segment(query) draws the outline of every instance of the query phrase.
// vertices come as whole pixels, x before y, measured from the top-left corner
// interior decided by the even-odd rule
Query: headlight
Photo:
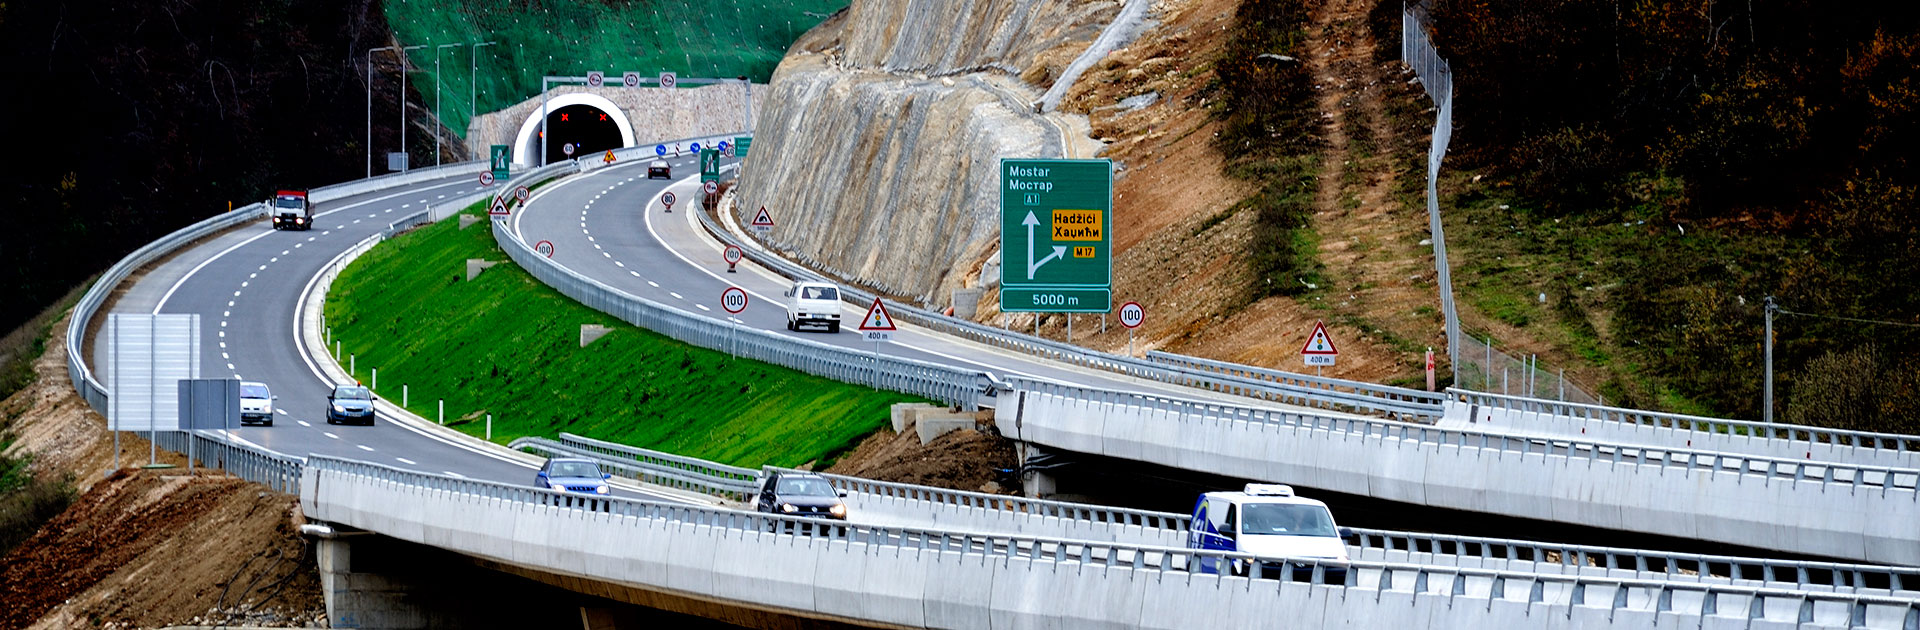
[[[610,493],[610,488],[607,484],[603,484],[596,487],[595,490],[596,494],[606,495]]]
[[[845,517],[847,513],[847,510],[844,504],[838,504],[831,506],[830,511],[831,515],[838,517]]]
[[[798,511],[798,509],[795,505],[791,504],[781,504],[780,508],[782,512],[787,513],[794,513]]]
[[[348,411],[342,406],[337,404],[332,406],[332,409],[337,413],[345,413]]]
[[[559,491],[563,492],[567,490],[563,484],[557,483],[550,483],[549,485],[552,490]]]

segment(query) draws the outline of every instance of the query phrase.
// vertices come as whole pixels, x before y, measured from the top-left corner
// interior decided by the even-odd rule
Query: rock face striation
[[[742,166],[737,208],[744,215],[766,206],[776,223],[765,244],[815,267],[893,295],[939,307],[998,251],[999,158],[1091,157],[1098,144],[1085,139],[1085,121],[1076,116],[1036,113],[1035,104],[1050,83],[1121,9],[1118,1],[1022,0],[859,0],[800,39],[776,71],[756,123],[754,147]]]

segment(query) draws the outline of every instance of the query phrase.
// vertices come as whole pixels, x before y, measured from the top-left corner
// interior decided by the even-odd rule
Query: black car
[[[791,516],[846,520],[848,512],[842,499],[846,492],[835,489],[828,479],[817,474],[798,472],[773,472],[766,478],[755,504],[757,511]]]
[[[328,424],[357,423],[371,426],[374,422],[374,402],[375,398],[367,388],[357,385],[340,385],[335,388],[328,398],[328,407],[325,418]]]
[[[671,168],[668,162],[664,160],[655,160],[649,165],[648,172],[648,179],[671,179]]]

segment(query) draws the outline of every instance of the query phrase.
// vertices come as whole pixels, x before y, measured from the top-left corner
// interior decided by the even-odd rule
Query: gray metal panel
[[[236,379],[182,379],[177,382],[178,404],[180,423],[184,430],[218,430],[240,426],[240,381]]]
[[[198,377],[200,360],[199,319],[198,314],[111,314],[109,320],[110,391],[118,393],[108,399],[110,430],[135,431],[179,431],[178,389],[174,382]]]

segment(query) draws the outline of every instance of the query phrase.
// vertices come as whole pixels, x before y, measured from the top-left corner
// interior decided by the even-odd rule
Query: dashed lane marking
[[[323,432],[324,436],[334,439],[339,439],[339,436],[330,432]]]
[[[410,465],[417,465],[417,462],[409,459],[400,457],[396,457],[395,459],[400,462]]]
[[[376,450],[372,448],[364,445],[355,444],[356,447],[368,452],[373,452]]]

